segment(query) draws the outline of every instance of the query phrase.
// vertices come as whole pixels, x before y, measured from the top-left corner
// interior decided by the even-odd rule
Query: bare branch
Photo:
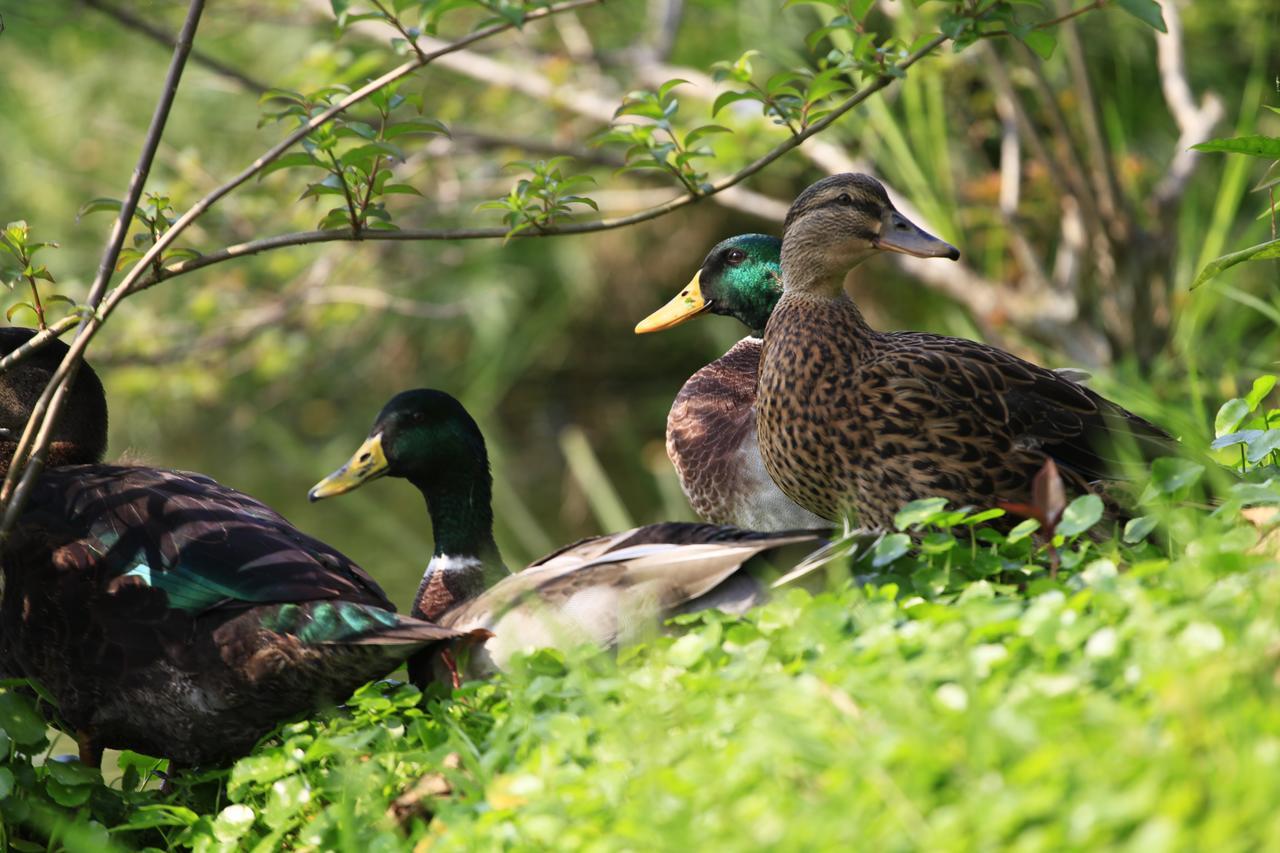
[[[51,439],[56,418],[88,344],[109,315],[168,246],[196,219],[223,197],[261,171],[296,143],[346,109],[430,62],[512,28],[514,24],[503,22],[484,27],[430,52],[420,53],[417,57],[359,88],[303,124],[234,177],[205,196],[186,212],[156,241],[104,301],[100,293],[95,294],[102,303],[90,302],[98,311],[81,326],[76,338],[33,409],[0,492],[0,504],[6,505],[0,535],[11,529],[42,466],[42,457]],[[561,3],[534,10],[525,15],[526,22],[595,3],[600,0],[567,0]],[[175,50],[175,63],[185,64],[190,47],[189,43]],[[192,0],[192,10],[203,10],[203,0]],[[176,89],[176,78],[165,81]],[[171,102],[172,92],[165,90]],[[30,454],[26,465],[21,462]]]
[[[1175,153],[1163,177],[1154,190],[1151,199],[1159,214],[1167,211],[1183,193],[1201,154],[1190,147],[1207,139],[1215,126],[1226,115],[1222,100],[1213,92],[1206,93],[1197,106],[1186,75],[1180,14],[1176,3],[1167,1],[1162,4],[1167,33],[1156,33],[1157,61],[1163,95],[1170,112],[1179,128],[1180,134],[1175,146]]]
[[[1062,25],[1061,34],[1069,67],[1075,80],[1074,84],[1084,136],[1089,152],[1088,162],[1091,168],[1093,187],[1099,201],[1100,211],[1109,223],[1113,238],[1120,242],[1128,238],[1134,227],[1126,199],[1121,188],[1110,152],[1103,137],[1101,113],[1089,78],[1088,67],[1074,20]]]
[[[204,0],[191,0],[138,161],[132,174],[127,194],[113,228],[86,300],[86,307],[95,312],[102,301],[161,139],[204,7]],[[78,369],[82,356],[73,356],[77,349],[82,353],[92,335],[91,329],[96,313],[79,330],[75,341],[43,393],[18,442],[0,493],[0,501],[7,506],[0,533],[10,530],[25,501],[25,496],[42,468],[59,412]],[[18,471],[22,473],[21,488],[16,492]],[[31,350],[36,349],[33,338]]]
[[[80,323],[82,318],[79,314],[72,314],[57,321],[37,333],[20,346],[0,359],[0,373],[24,359],[28,354],[41,348],[49,342],[74,328]]]

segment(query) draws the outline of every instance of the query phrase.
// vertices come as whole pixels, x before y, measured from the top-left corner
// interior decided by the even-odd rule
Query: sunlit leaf
[[[1273,137],[1258,135],[1250,135],[1241,137],[1223,138],[1211,140],[1191,146],[1195,150],[1210,152],[1238,153],[1271,159],[1280,159],[1280,137]]]
[[[1192,283],[1191,289],[1195,289],[1231,267],[1246,261],[1280,258],[1280,239],[1265,242],[1236,252],[1221,256],[1207,264]]]
[[[1166,33],[1167,29],[1160,4],[1152,0],[1116,0],[1116,4],[1131,15],[1162,33]]]

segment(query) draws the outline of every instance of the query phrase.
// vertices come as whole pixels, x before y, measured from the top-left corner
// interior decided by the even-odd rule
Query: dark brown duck
[[[278,723],[347,695],[363,683],[387,674],[415,651],[458,632],[399,615],[374,580],[341,553],[298,530],[261,502],[196,473],[100,463],[106,444],[106,402],[99,379],[86,364],[80,370],[54,446],[56,455],[38,480],[25,511],[0,548],[4,583],[0,611],[0,663],[8,674],[35,679],[55,698],[60,719],[79,741],[83,761],[96,764],[104,747],[123,748],[172,759],[175,765],[222,763],[244,754]],[[17,432],[67,347],[57,342],[0,377],[0,426]],[[30,338],[31,330],[0,329],[0,352],[8,353]]]

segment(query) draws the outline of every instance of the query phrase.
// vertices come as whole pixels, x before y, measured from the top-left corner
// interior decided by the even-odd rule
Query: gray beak
[[[890,208],[885,211],[880,235],[872,242],[878,249],[896,252],[923,258],[947,258],[954,261],[959,260],[960,254],[957,248],[924,231],[896,210]]]

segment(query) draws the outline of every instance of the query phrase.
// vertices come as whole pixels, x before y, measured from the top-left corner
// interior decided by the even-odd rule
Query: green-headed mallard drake
[[[784,292],[767,326],[761,362],[757,406],[760,449],[767,468],[784,493],[808,510],[832,520],[853,512],[862,527],[888,528],[896,511],[909,500],[934,496],[946,498],[952,506],[989,507],[1000,501],[1028,503],[1032,478],[1050,457],[1076,491],[1115,476],[1129,444],[1145,456],[1173,454],[1179,446],[1166,432],[1064,376],[996,348],[967,340],[915,332],[882,333],[870,328],[841,285],[848,270],[878,251],[895,251],[922,257],[959,258],[956,248],[924,232],[894,209],[879,181],[862,174],[840,174],[814,183],[797,198],[786,216],[782,256]]]
[[[682,611],[710,607],[739,611],[760,601],[760,587],[751,573],[738,571],[757,558],[777,557],[783,570],[824,542],[815,532],[763,533],[705,524],[668,522],[583,540],[539,560],[514,576],[504,566],[493,538],[492,483],[485,442],[477,424],[456,399],[440,390],[420,389],[400,393],[385,405],[362,445],[345,465],[318,483],[309,493],[312,500],[340,495],[384,475],[407,479],[424,495],[436,544],[415,600],[414,615],[468,634],[480,628],[494,634],[470,658],[466,673],[477,678],[502,668],[513,653],[547,647],[566,648],[589,642],[607,647],[654,629],[659,619]],[[800,554],[782,554],[781,548],[798,544]],[[415,674],[415,681],[427,676],[426,663]]]
[[[763,466],[756,439],[756,379],[765,325],[782,291],[780,268],[781,239],[761,234],[745,234],[724,240],[711,250],[697,274],[678,295],[634,327],[637,335],[667,329],[705,312],[734,317],[751,332],[723,355],[692,375],[677,394],[667,418],[666,448],[685,494],[696,514],[707,522],[758,530],[823,529],[830,523],[800,507],[778,489]]]
[[[0,611],[0,650],[7,673],[36,680],[55,698],[61,720],[78,736],[83,760],[96,764],[105,746],[171,758],[176,766],[221,763],[240,756],[280,722],[327,701],[345,699],[357,686],[386,674],[423,646],[458,632],[397,614],[377,583],[344,555],[296,529],[270,508],[201,474],[99,463],[106,444],[107,409],[101,383],[87,364],[81,366],[49,460],[17,525],[0,546],[4,585]],[[57,342],[0,376],[1,427],[17,432],[67,347]],[[2,329],[0,352],[10,352],[30,337],[32,330]]]

